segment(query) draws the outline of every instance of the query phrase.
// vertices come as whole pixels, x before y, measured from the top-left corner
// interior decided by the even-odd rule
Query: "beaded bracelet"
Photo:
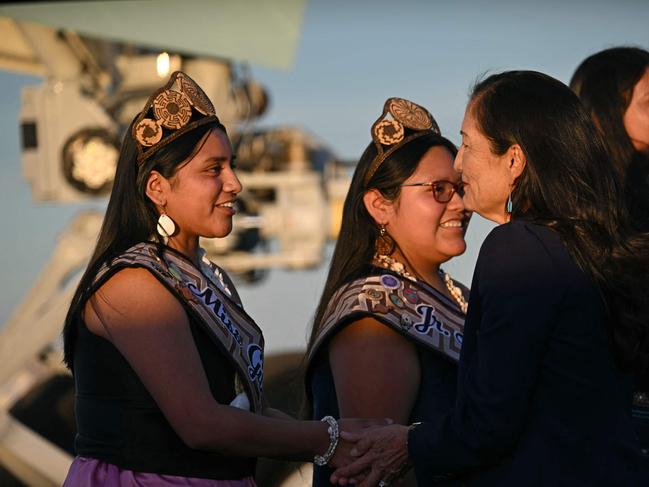
[[[321,419],[322,422],[326,422],[329,426],[327,430],[330,439],[330,443],[328,448],[326,452],[322,455],[315,455],[314,460],[314,464],[318,466],[326,466],[333,456],[337,447],[339,439],[339,428],[336,419],[331,416],[326,416]]]

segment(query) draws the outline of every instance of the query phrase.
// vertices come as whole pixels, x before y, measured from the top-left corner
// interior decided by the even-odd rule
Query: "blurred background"
[[[59,485],[69,464],[73,430],[71,381],[61,368],[59,335],[66,306],[93,245],[110,189],[120,137],[153,90],[163,84],[170,72],[180,68],[195,78],[212,99],[235,144],[244,190],[233,234],[224,240],[203,242],[213,260],[233,274],[246,308],[264,330],[267,344],[266,375],[270,403],[296,414],[299,408],[298,370],[315,307],[323,285],[351,170],[370,139],[369,130],[388,96],[406,97],[430,109],[445,135],[458,144],[461,119],[471,84],[485,74],[509,69],[535,69],[567,82],[578,64],[589,54],[618,44],[649,48],[649,0],[456,1],[228,0],[122,0],[118,1],[3,3],[0,7],[0,321],[0,485]],[[445,269],[468,286],[479,247],[492,225],[474,215],[467,234],[468,252],[446,264]],[[308,473],[285,464],[262,463],[258,474],[261,486],[309,482]]]

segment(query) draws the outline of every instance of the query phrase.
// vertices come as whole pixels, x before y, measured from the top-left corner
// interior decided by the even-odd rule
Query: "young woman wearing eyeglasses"
[[[329,415],[336,417],[389,417],[402,424],[425,420],[450,408],[454,401],[457,367],[467,303],[467,289],[442,271],[440,265],[465,251],[464,236],[468,219],[461,197],[461,179],[452,166],[457,147],[440,135],[437,124],[427,110],[407,100],[392,98],[386,101],[383,112],[371,129],[373,139],[358,162],[344,206],[341,229],[320,303],[317,309],[308,349],[306,378],[307,396],[312,402],[314,419]],[[316,466],[314,474],[314,487],[329,485],[330,469]]]

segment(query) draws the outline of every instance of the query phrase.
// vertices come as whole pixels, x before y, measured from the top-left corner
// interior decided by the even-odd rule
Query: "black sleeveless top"
[[[74,373],[76,392],[75,410],[78,432],[75,441],[75,450],[79,456],[93,458],[113,464],[123,469],[171,475],[227,480],[243,478],[254,474],[256,460],[252,458],[231,457],[212,452],[192,449],[186,445],[173,429],[135,372],[116,347],[107,340],[90,332],[82,320],[78,319],[78,333],[74,349]],[[216,346],[199,324],[192,320],[190,314],[190,326],[209,384],[212,395],[220,404],[229,404],[235,397],[235,370],[228,360]]]

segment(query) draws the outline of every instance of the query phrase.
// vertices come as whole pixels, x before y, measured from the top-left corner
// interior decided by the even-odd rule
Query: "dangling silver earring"
[[[176,226],[174,222],[163,210],[158,219],[157,224],[157,230],[158,234],[164,238],[168,238],[172,236],[176,231]]]
[[[508,223],[511,219],[511,217],[513,209],[513,204],[511,195],[511,191],[508,197],[506,209],[506,220]]]

